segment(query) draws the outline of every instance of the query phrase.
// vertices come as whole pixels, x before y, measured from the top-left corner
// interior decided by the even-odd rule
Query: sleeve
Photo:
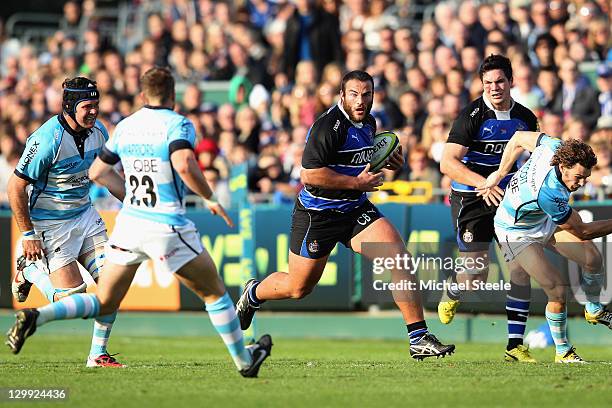
[[[553,189],[547,188],[543,185],[538,197],[538,204],[543,211],[551,217],[554,222],[558,225],[564,224],[569,218],[572,212],[572,208],[569,206],[568,197],[559,193]]]
[[[196,136],[194,126],[191,121],[184,117],[168,130],[168,140],[170,155],[175,151],[183,149],[194,149]]]
[[[103,122],[97,121],[96,122],[96,128],[98,128],[102,134],[106,143],[109,139],[109,135],[108,131],[102,123]]]
[[[559,139],[551,137],[545,134],[541,134],[538,138],[538,140],[536,144],[536,148],[542,145],[545,146],[554,152],[558,149],[558,148],[562,143],[563,142]]]
[[[463,146],[470,147],[473,141],[473,136],[476,131],[474,121],[469,114],[467,110],[464,110],[457,118],[453,123],[447,142],[459,144]]]
[[[15,175],[31,183],[34,183],[47,173],[53,162],[55,155],[55,150],[53,142],[56,139],[51,135],[46,135],[40,131],[36,131],[27,139],[24,151],[14,171]]]
[[[338,133],[331,128],[324,126],[326,122],[325,119],[314,123],[307,135],[306,144],[302,159],[302,166],[306,169],[315,169],[325,167],[330,163],[333,156],[340,147]],[[342,132],[342,125],[340,129]]]
[[[527,124],[528,128],[529,131],[533,131],[535,132],[540,131],[540,128],[538,120],[536,116],[530,111],[528,111],[529,113],[529,119]]]

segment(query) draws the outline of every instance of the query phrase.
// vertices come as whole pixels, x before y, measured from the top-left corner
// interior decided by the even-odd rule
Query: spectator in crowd
[[[111,131],[115,123],[140,108],[139,75],[156,64],[170,66],[183,91],[176,108],[193,121],[199,141],[215,142],[218,152],[211,167],[202,163],[209,178],[226,184],[232,164],[247,162],[254,173],[259,156],[276,156],[294,185],[299,182],[299,165],[292,160],[300,156],[303,141],[293,141],[291,135],[305,133],[316,117],[335,104],[343,72],[364,68],[376,78],[373,112],[380,129],[394,130],[403,142],[407,162],[411,150],[421,141],[431,158],[436,156],[436,146],[446,135],[437,131],[438,123],[450,122],[468,100],[476,99],[484,91],[477,73],[481,59],[491,53],[507,54],[515,68],[513,98],[537,111],[543,131],[562,137],[579,137],[591,143],[612,142],[608,122],[612,119],[610,27],[607,2],[554,0],[477,2],[471,0],[436,3],[431,14],[405,13],[407,1],[319,0],[225,2],[220,0],[159,2],[160,8],[152,9],[148,2],[136,2],[131,6],[138,17],[130,30],[118,37],[100,29],[101,21],[94,16],[96,1],[67,1],[58,31],[41,42],[24,43],[21,39],[0,36],[0,139],[13,140],[19,149],[33,129],[61,110],[61,82],[67,77],[86,73],[96,78],[101,93],[99,118]],[[208,87],[208,81],[231,81],[226,96]],[[13,153],[2,152],[0,166],[8,166]]]
[[[562,113],[566,121],[570,116],[582,118],[590,130],[594,128],[600,113],[600,108],[595,91],[589,84],[587,80],[583,80],[580,76],[576,62],[570,59],[566,59],[561,64],[559,71],[559,75],[562,82],[562,91],[558,93],[551,108],[555,112]]]
[[[325,11],[315,4],[313,0],[297,0],[295,12],[287,23],[283,41],[285,48],[280,68],[292,79],[294,77],[297,64],[301,61],[313,61],[320,73],[329,62],[341,62],[340,35],[337,18]]]
[[[597,68],[597,85],[600,92],[598,99],[600,105],[601,117],[612,117],[612,62],[603,62]]]
[[[535,80],[533,72],[530,66],[525,64],[517,67],[514,74],[514,85],[511,91],[511,97],[516,101],[533,111],[539,110],[542,106],[544,94],[540,88],[535,84]]]

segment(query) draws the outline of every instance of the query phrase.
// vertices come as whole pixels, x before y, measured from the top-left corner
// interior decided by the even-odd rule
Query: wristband
[[[29,230],[22,233],[22,239],[25,240],[41,240],[41,239],[35,231],[36,230]]]

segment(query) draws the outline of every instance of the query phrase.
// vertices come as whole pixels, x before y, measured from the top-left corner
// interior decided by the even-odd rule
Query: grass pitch
[[[457,353],[444,359],[427,359],[419,363],[409,358],[407,342],[392,341],[314,340],[276,339],[272,354],[262,368],[258,379],[243,379],[236,371],[220,339],[209,337],[167,337],[161,338],[116,336],[111,340],[110,351],[122,353],[117,358],[130,366],[125,369],[87,369],[84,365],[90,339],[85,336],[57,336],[40,333],[29,339],[19,356],[14,356],[4,349],[0,354],[0,387],[35,388],[69,388],[68,401],[52,403],[52,406],[97,407],[269,407],[392,407],[396,406],[467,407],[527,406],[548,407],[572,406],[612,407],[612,348],[606,347],[578,346],[578,353],[592,364],[577,366],[552,365],[553,349],[537,350],[532,354],[542,363],[530,365],[503,362],[503,345],[477,344],[458,344]],[[4,401],[1,406],[47,406],[47,403],[11,403]]]

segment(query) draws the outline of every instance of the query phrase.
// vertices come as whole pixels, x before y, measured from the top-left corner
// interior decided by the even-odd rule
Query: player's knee
[[[542,286],[547,296],[549,302],[565,303],[566,285],[554,284],[555,283],[544,286],[543,284]]]
[[[293,286],[290,293],[292,299],[301,299],[305,297],[312,292],[313,288],[312,286],[300,285],[296,285],[298,286]]]
[[[592,273],[596,273],[602,270],[603,264],[603,260],[600,252],[594,247],[589,247],[586,252],[586,262],[583,268],[584,270]]]

